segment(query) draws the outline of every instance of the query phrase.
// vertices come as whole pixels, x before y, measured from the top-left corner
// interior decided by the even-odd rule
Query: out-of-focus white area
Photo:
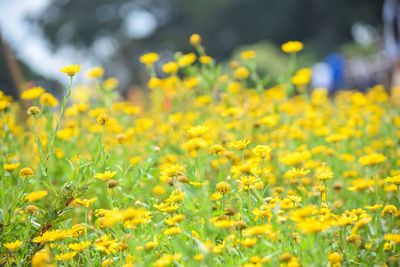
[[[331,68],[327,63],[323,62],[316,64],[312,67],[312,71],[313,75],[312,76],[312,81],[313,87],[318,88],[330,88],[333,82],[333,76]]]
[[[59,72],[61,67],[68,64],[80,64],[85,69],[109,58],[115,53],[118,48],[118,44],[114,38],[110,36],[99,37],[88,50],[80,50],[66,45],[53,52],[43,33],[39,27],[27,20],[28,16],[33,17],[37,16],[44,10],[51,0],[0,0],[0,25],[1,33],[6,41],[11,47],[17,57],[37,72],[45,77],[65,81],[65,75]],[[143,10],[131,10],[125,17],[123,29],[126,35],[133,39],[138,39],[147,37],[153,33],[158,25],[155,16]],[[103,19],[107,18],[108,11],[106,6],[97,10]],[[68,24],[60,29],[60,34],[69,35]]]
[[[354,23],[351,29],[352,35],[355,42],[360,45],[367,46],[371,45],[378,40],[379,37],[377,32],[375,28],[371,25],[365,24],[359,22],[355,22],[357,23]]]
[[[48,78],[54,78],[60,80],[65,78],[58,70],[64,65],[74,63],[79,63],[84,62],[83,53],[69,47],[63,48],[53,54],[48,43],[45,39],[42,32],[38,27],[27,20],[27,16],[37,16],[47,5],[50,0],[31,0],[25,1],[5,0],[1,0],[0,9],[0,26],[3,37],[13,50],[17,57],[28,65],[38,73]],[[70,59],[74,59],[73,63]]]
[[[152,34],[155,30],[157,26],[157,21],[154,15],[149,12],[142,10],[135,10],[130,12],[126,18],[124,25],[124,29],[127,35],[132,38],[143,38],[147,37]]]

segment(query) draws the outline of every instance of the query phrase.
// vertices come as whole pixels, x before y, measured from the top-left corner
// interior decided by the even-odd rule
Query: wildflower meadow
[[[218,64],[206,51],[200,36],[194,33],[189,39],[194,51],[187,53],[176,52],[174,60],[157,67],[162,57],[156,53],[143,54],[139,59],[148,72],[145,104],[139,105],[124,100],[115,89],[119,83],[101,67],[85,70],[75,63],[61,68],[65,78],[64,95],[60,100],[43,87],[32,87],[22,92],[18,101],[0,92],[0,266],[236,266],[400,266],[400,147],[400,110],[392,102],[388,90],[379,84],[364,92],[343,90],[331,95],[324,89],[310,87],[311,69],[297,67],[303,44],[297,40],[282,44],[281,53],[290,60],[285,73],[278,77],[264,77],[257,72],[256,51],[243,51],[238,59],[227,65]],[[78,76],[87,76],[85,87],[75,81]]]

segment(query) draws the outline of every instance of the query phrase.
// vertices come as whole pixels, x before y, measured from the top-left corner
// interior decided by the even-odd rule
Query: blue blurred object
[[[330,92],[335,92],[340,89],[343,89],[345,84],[345,60],[342,55],[338,53],[334,53],[327,56],[325,61],[330,67],[332,75],[331,83],[330,88],[328,88]]]

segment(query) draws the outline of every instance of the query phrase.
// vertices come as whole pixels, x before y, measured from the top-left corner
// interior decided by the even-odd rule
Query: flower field
[[[121,99],[115,89],[119,82],[99,66],[86,72],[87,83],[84,87],[76,83],[76,78],[84,73],[79,65],[68,65],[61,69],[65,76],[65,94],[61,101],[41,87],[33,87],[22,92],[20,102],[0,93],[1,186],[0,195],[0,266],[300,266],[400,266],[400,162],[399,158],[400,113],[383,86],[377,85],[365,93],[354,91],[341,91],[330,97],[325,89],[310,90],[311,69],[296,69],[296,61],[304,44],[295,41],[282,44],[282,50],[290,59],[291,64],[276,84],[269,86],[269,81],[258,74],[253,59],[258,55],[253,51],[244,51],[238,59],[225,68],[206,53],[199,35],[190,36],[193,53],[177,53],[175,60],[160,64],[161,58],[154,52],[139,57],[149,73],[147,103],[142,107]]]

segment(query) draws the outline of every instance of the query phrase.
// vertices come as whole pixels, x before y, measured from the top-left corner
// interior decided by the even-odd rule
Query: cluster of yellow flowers
[[[196,51],[187,54],[177,53],[176,57],[159,66],[160,56],[156,53],[147,53],[139,59],[149,71],[149,104],[139,106],[121,99],[115,91],[119,82],[100,66],[87,71],[88,84],[73,85],[74,78],[81,70],[79,65],[66,66],[61,70],[71,81],[62,102],[41,87],[28,88],[20,96],[30,106],[24,117],[20,111],[23,105],[0,92],[1,187],[0,194],[0,265],[65,266],[299,266],[397,266],[400,262],[400,147],[400,110],[390,103],[390,96],[380,84],[366,92],[342,91],[330,97],[325,89],[310,89],[311,69],[292,70],[291,77],[281,83],[268,86],[258,76],[253,59],[258,55],[254,50],[243,51],[239,59],[223,70],[206,51],[198,34],[193,34],[189,41]],[[292,41],[282,45],[282,51],[292,56],[304,49],[302,42]]]

